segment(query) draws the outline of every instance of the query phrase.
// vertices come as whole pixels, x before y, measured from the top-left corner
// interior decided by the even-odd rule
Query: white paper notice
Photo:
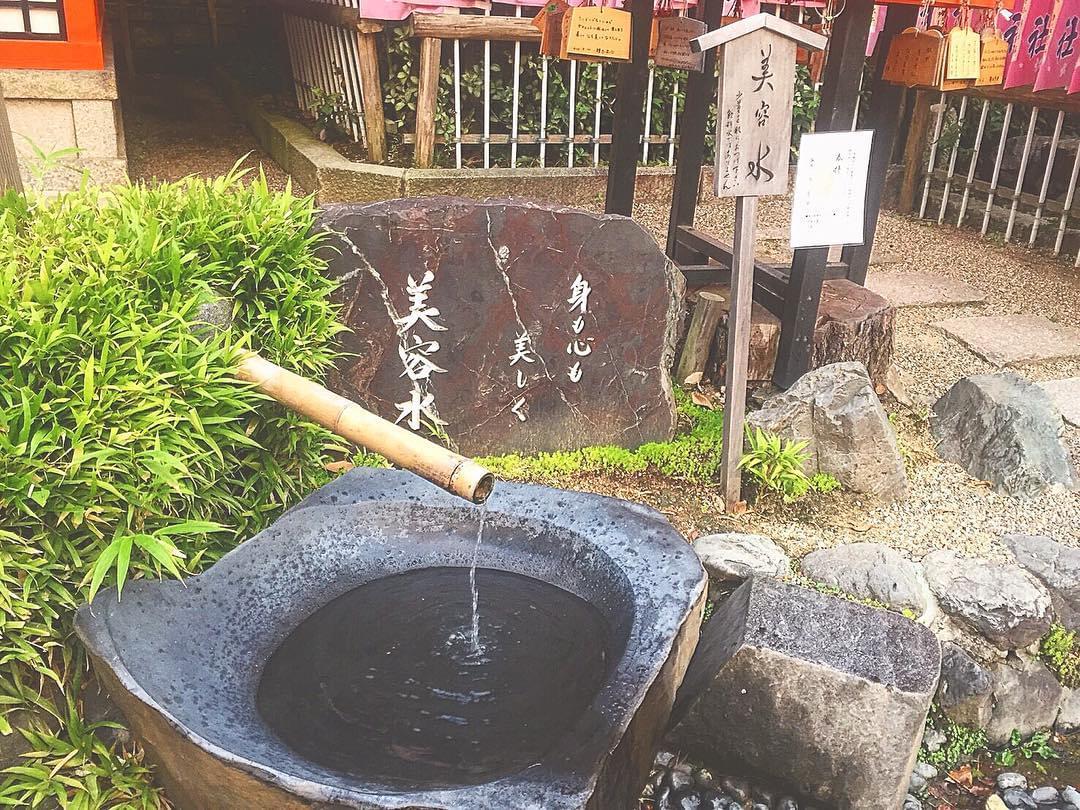
[[[868,170],[873,130],[805,134],[801,137],[792,208],[791,244],[792,249],[865,243],[864,213]]]

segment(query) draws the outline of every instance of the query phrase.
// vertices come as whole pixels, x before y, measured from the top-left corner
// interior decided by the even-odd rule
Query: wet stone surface
[[[531,453],[601,444],[629,446],[669,438],[674,428],[674,406],[669,377],[682,298],[682,277],[648,234],[631,219],[523,201],[471,201],[444,196],[327,208],[320,227],[332,232],[325,251],[330,273],[342,283],[337,296],[348,331],[340,336],[348,356],[328,381],[333,389],[376,410],[379,415],[425,433],[443,429],[463,454]]]

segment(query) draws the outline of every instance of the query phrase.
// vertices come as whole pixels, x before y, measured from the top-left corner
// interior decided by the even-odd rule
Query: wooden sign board
[[[1008,43],[998,34],[994,31],[984,32],[981,47],[980,70],[974,86],[985,86],[1002,85],[1008,53]]]
[[[865,243],[865,222],[864,213],[873,130],[806,133],[800,141],[799,156],[792,199],[791,244],[792,249]]]
[[[563,25],[565,44],[563,50],[568,58],[591,58],[628,61],[630,57],[632,16],[629,12],[618,9],[590,6],[571,8]]]
[[[687,17],[668,16],[653,20],[658,35],[654,54],[654,61],[657,66],[683,70],[701,72],[704,66],[704,53],[695,53],[691,50],[690,41],[706,32],[706,22]]]
[[[980,38],[978,34],[970,29],[957,27],[950,30],[946,38],[946,59],[945,78],[951,80],[959,80],[978,79],[980,72]]]
[[[939,87],[943,79],[945,52],[945,37],[940,31],[932,30],[921,32],[912,27],[898,34],[890,45],[882,78],[891,83],[909,86]]]
[[[795,76],[795,42],[766,28],[762,28],[726,43],[722,48],[720,58],[714,190],[717,197],[777,195],[787,193],[790,155],[792,108]]]
[[[546,4],[536,18],[542,17],[541,38],[539,50],[542,55],[556,57],[560,56],[562,38],[563,20],[570,6],[564,0],[555,0]]]

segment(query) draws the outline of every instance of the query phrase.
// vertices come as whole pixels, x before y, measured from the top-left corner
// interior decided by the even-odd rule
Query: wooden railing
[[[915,100],[906,156],[907,164],[900,200],[900,208],[943,223],[977,227],[983,236],[1000,232],[1007,243],[1019,239],[1029,246],[1044,245],[1058,256],[1063,250],[1076,203],[1076,189],[1080,167],[1080,97],[1061,94],[1005,91],[996,88],[960,93],[935,93],[920,91]],[[1080,239],[1076,239],[1074,264],[1080,267]]]

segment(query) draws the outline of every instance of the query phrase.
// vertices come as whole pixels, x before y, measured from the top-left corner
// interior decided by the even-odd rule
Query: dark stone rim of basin
[[[475,540],[476,509],[414,476],[400,471],[357,469],[322,488],[267,529],[185,583],[141,580],[128,584],[119,603],[111,588],[77,613],[76,630],[95,660],[135,699],[163,717],[182,738],[225,763],[303,799],[346,807],[583,807],[587,802],[605,760],[619,743],[673,650],[674,638],[704,594],[705,575],[690,545],[655,510],[611,498],[501,482],[489,501],[485,541],[480,550],[479,567],[510,570],[548,581],[587,599],[608,617],[619,653],[588,712],[536,765],[487,783],[464,787],[406,790],[351,777],[310,762],[287,748],[260,718],[254,701],[263,665],[284,638],[314,610],[362,583],[404,571],[441,565],[469,566]],[[471,528],[447,537],[454,522]]]

